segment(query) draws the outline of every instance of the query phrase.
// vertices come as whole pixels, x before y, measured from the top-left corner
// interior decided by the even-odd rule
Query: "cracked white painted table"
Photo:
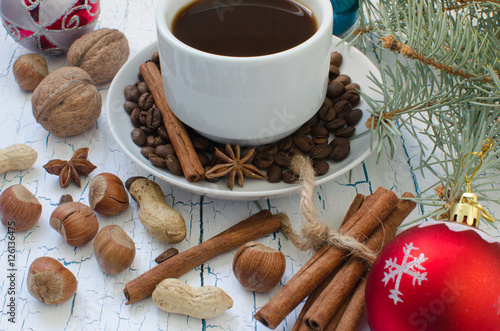
[[[139,175],[152,177],[131,161],[113,140],[105,119],[105,107],[96,125],[79,136],[62,139],[48,134],[33,118],[31,108],[31,94],[21,91],[13,79],[12,68],[15,58],[30,52],[16,44],[2,27],[0,34],[0,148],[17,143],[25,143],[37,150],[39,157],[33,168],[25,171],[12,171],[2,175],[0,190],[22,182],[43,204],[42,218],[34,228],[16,234],[16,289],[15,298],[16,307],[15,324],[10,323],[7,306],[10,297],[7,292],[10,282],[8,278],[6,229],[0,230],[0,304],[0,330],[7,330],[209,330],[268,330],[253,318],[253,314],[269,300],[309,258],[309,253],[299,251],[279,232],[258,240],[264,244],[283,250],[287,263],[285,274],[280,285],[268,293],[260,294],[250,292],[241,287],[232,274],[231,265],[234,251],[220,255],[179,278],[193,286],[214,285],[221,287],[234,299],[234,307],[217,317],[209,320],[201,320],[180,315],[167,314],[156,307],[150,298],[128,306],[123,294],[124,284],[156,265],[153,259],[170,246],[161,244],[149,235],[137,218],[138,208],[135,202],[121,215],[114,217],[98,216],[101,226],[118,223],[133,238],[137,249],[136,258],[130,269],[116,276],[106,276],[98,267],[91,244],[76,249],[65,244],[61,236],[49,226],[49,217],[62,194],[71,194],[76,201],[88,203],[88,184],[94,175],[104,172],[111,172],[123,179]],[[406,191],[416,194],[431,184],[432,177],[426,178],[410,171],[418,165],[418,146],[409,138],[403,136],[395,160],[390,160],[385,150],[377,163],[377,155],[373,154],[351,172],[316,188],[314,195],[318,214],[330,227],[337,228],[342,217],[356,193],[371,194],[379,185],[391,189],[399,196]],[[174,247],[183,251],[215,235],[259,210],[258,205],[251,201],[232,201],[205,197],[181,190],[157,179],[163,190],[169,203],[185,217],[188,229],[187,239]],[[123,32],[129,40],[132,56],[156,39],[154,20],[156,1],[129,0],[116,7],[116,2],[103,1],[101,14],[97,28],[116,28]],[[60,261],[75,274],[78,280],[78,293],[65,304],[50,306],[39,302],[28,293],[26,282],[28,267],[35,258],[46,255]],[[60,189],[56,176],[48,175],[42,167],[49,160],[55,158],[67,159],[80,147],[90,147],[89,159],[98,167],[93,173],[82,179],[82,189],[72,184],[68,189]],[[259,201],[260,206],[275,212],[287,212],[296,228],[300,228],[299,194]],[[276,330],[291,330],[299,310],[299,306]],[[51,57],[48,64],[51,71],[64,65],[64,57]],[[408,219],[415,218],[422,214],[423,209],[418,206]],[[108,85],[98,86],[105,101]],[[500,238],[498,231],[488,228],[493,237]],[[358,329],[369,330],[364,321]],[[500,211],[489,210],[499,218]]]

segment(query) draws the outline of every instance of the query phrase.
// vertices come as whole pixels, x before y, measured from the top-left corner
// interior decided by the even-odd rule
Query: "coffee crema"
[[[182,8],[176,15],[172,23],[172,34],[182,42],[194,48],[209,53],[227,56],[243,57],[267,55],[280,52],[295,47],[310,38],[317,30],[317,23],[311,11],[300,3],[290,0],[197,0]]]

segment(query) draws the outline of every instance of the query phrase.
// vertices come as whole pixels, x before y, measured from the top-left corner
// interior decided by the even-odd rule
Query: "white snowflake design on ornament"
[[[413,278],[412,283],[414,287],[417,282],[419,286],[423,280],[427,280],[426,276],[428,272],[419,272],[427,269],[421,265],[429,258],[426,258],[422,252],[417,258],[411,254],[411,250],[419,250],[411,242],[403,247],[404,257],[401,264],[397,264],[397,258],[390,258],[384,262],[386,262],[384,269],[388,269],[390,271],[384,273],[384,278],[382,279],[385,287],[391,279],[395,284],[394,289],[391,289],[388,298],[393,299],[395,306],[399,302],[404,302],[400,297],[404,295],[399,289],[402,277],[405,273]]]

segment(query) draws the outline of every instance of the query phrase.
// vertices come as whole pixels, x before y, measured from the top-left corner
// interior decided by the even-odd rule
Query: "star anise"
[[[46,171],[51,174],[58,175],[61,188],[64,188],[68,187],[71,181],[74,181],[77,186],[81,188],[81,183],[80,176],[86,176],[92,172],[96,167],[91,162],[87,160],[89,148],[81,148],[76,150],[72,158],[68,161],[57,159],[52,160],[43,166]]]
[[[255,148],[253,148],[243,157],[239,154],[241,153],[239,144],[236,144],[234,152],[231,146],[227,142],[226,147],[226,154],[222,153],[219,149],[215,148],[215,156],[224,163],[216,165],[206,172],[205,176],[209,179],[217,177],[222,177],[228,174],[228,185],[229,189],[233,190],[235,179],[237,177],[239,186],[243,187],[244,183],[244,176],[257,179],[265,179],[268,177],[258,170],[254,165],[247,163],[252,157],[255,152]]]

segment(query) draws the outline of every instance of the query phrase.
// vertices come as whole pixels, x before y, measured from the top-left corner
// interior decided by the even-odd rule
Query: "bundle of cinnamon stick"
[[[269,328],[275,329],[307,296],[307,300],[292,330],[355,330],[364,311],[364,291],[366,283],[364,279],[370,262],[340,249],[336,245],[326,244],[314,254],[311,258],[269,302],[256,312],[255,318]],[[415,207],[415,203],[406,199],[398,199],[394,193],[384,188],[378,188],[374,193],[366,198],[362,195],[357,195],[347,213],[343,223],[337,232],[342,235],[348,235],[363,243],[365,247],[376,253],[393,238],[397,228]],[[404,193],[403,198],[413,197],[411,193]]]

